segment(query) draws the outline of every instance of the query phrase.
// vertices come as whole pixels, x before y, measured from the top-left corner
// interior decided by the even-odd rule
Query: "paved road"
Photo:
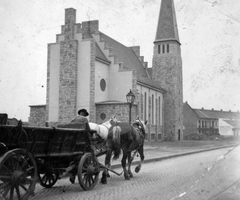
[[[40,199],[48,200],[61,199],[65,200],[76,199],[103,200],[122,199],[126,200],[149,199],[149,200],[156,199],[168,200],[185,199],[194,200],[218,198],[220,194],[221,196],[233,183],[237,183],[240,177],[240,170],[238,170],[240,165],[240,147],[234,148],[236,149],[228,148],[201,153],[180,157],[152,163],[148,163],[143,166],[142,171],[129,181],[124,180],[123,176],[118,177],[112,173],[107,185],[97,184],[92,191],[83,191],[80,187],[78,183],[72,184],[66,179],[60,180],[52,189],[47,189],[37,186],[35,195],[31,200]],[[120,172],[121,168],[116,170]]]

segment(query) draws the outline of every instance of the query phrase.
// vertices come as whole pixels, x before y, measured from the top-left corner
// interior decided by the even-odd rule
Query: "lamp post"
[[[130,91],[126,96],[127,102],[128,104],[129,102],[129,122],[131,125],[131,114],[132,104],[134,103],[135,97],[135,96],[131,90]]]

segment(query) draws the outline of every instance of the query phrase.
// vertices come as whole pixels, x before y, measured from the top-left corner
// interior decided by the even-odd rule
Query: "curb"
[[[183,153],[179,153],[167,156],[157,157],[144,160],[144,163],[156,162],[158,161],[174,158],[182,156],[186,156],[188,155],[200,153],[208,151],[216,150],[226,148],[235,147],[239,145],[238,143],[237,145],[233,145],[218,147],[207,149],[200,150],[187,152]],[[118,168],[122,166],[121,164],[115,164],[110,167],[113,169],[114,169]],[[132,165],[135,165],[139,163],[139,161],[134,161],[133,160]]]

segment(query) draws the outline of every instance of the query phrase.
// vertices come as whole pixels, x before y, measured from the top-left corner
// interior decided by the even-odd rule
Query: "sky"
[[[64,23],[65,8],[75,8],[77,12],[77,23],[90,20],[99,20],[99,30],[126,46],[140,46],[140,55],[144,57],[144,61],[148,62],[148,66],[152,67],[153,45],[156,32],[161,0],[93,0],[89,1],[81,0],[0,0],[0,7],[0,113],[7,113],[9,118],[17,118],[27,122],[30,112],[30,105],[41,105],[46,104],[47,47],[47,43],[56,43],[56,34],[61,33],[61,27]],[[240,4],[240,0],[174,0],[180,41],[183,66],[183,100],[193,108],[199,108],[229,111],[240,111]]]

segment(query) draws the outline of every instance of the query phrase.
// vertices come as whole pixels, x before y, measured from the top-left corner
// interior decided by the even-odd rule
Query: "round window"
[[[101,79],[100,83],[100,87],[102,91],[105,91],[106,87],[106,83],[105,79]]]
[[[106,114],[105,113],[101,113],[100,118],[103,120],[107,119],[106,118]]]

